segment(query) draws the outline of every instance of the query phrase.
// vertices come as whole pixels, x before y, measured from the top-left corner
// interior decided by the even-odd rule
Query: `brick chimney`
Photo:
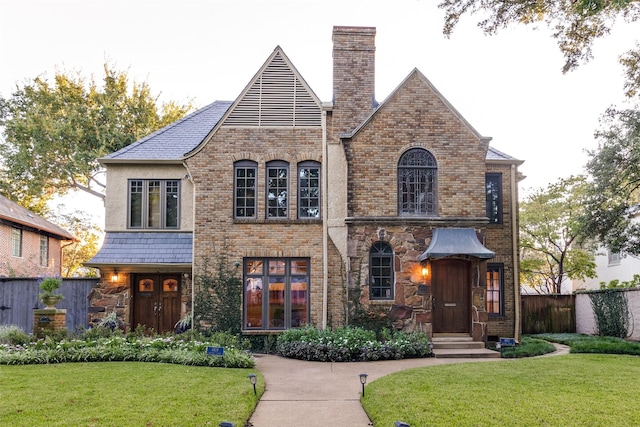
[[[339,133],[351,131],[365,119],[369,116],[377,104],[375,100],[375,27],[365,27],[333,26],[333,122],[334,130]]]

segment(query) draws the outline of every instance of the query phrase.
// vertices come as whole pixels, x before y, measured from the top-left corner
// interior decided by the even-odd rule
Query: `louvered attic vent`
[[[279,53],[278,53],[254,83],[224,122],[224,126],[253,126],[262,127],[269,126],[294,127],[309,126],[313,127],[321,126],[321,108]]]

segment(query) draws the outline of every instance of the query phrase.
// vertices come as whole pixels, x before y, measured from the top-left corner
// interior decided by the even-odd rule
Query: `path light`
[[[251,373],[253,374],[249,374],[248,377],[250,382],[253,386],[254,395],[257,395],[256,388],[257,377],[256,374]]]
[[[235,424],[231,422],[224,421],[219,424],[219,427],[235,427]]]
[[[360,375],[359,373],[359,378],[362,385],[362,395],[364,398],[365,394],[365,385],[367,380],[367,376],[369,376],[365,373],[361,373]]]
[[[395,427],[410,427],[410,425],[409,424],[402,421],[396,421],[395,423]]]

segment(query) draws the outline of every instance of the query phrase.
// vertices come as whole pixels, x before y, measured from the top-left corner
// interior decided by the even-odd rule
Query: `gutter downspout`
[[[322,135],[322,213],[323,239],[322,243],[323,265],[323,278],[322,327],[323,330],[327,328],[328,316],[328,265],[328,181],[329,177],[327,172],[328,170],[328,152],[327,141],[326,118],[327,113],[323,108],[321,117]]]
[[[192,251],[191,292],[191,305],[192,323],[195,318],[195,264],[194,260],[195,254],[195,236],[196,200],[196,186],[186,161],[181,162],[187,172],[187,176],[185,177],[192,185]]]
[[[519,227],[517,222],[518,214],[517,210],[518,206],[517,200],[518,194],[517,189],[516,170],[516,166],[512,164],[511,167],[511,210],[512,232],[512,255],[513,259],[514,293],[515,316],[514,335],[516,342],[520,342],[521,302],[519,278],[519,255],[518,251],[519,233]]]

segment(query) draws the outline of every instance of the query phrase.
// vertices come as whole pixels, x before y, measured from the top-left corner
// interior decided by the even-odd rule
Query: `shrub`
[[[26,344],[30,342],[30,336],[23,331],[19,326],[13,325],[0,325],[0,344],[17,345],[22,345]]]
[[[629,313],[628,302],[625,293],[615,289],[608,289],[593,292],[589,292],[589,295],[596,322],[596,326],[598,335],[622,338],[628,337],[629,321],[630,317]]]
[[[382,360],[432,356],[427,335],[417,332],[409,334],[401,332],[389,333],[388,339],[381,341],[377,340],[375,332],[361,328],[351,327],[344,327],[333,330],[321,330],[311,327],[297,329],[291,329],[278,336],[276,351],[281,356],[305,360],[341,362]]]

